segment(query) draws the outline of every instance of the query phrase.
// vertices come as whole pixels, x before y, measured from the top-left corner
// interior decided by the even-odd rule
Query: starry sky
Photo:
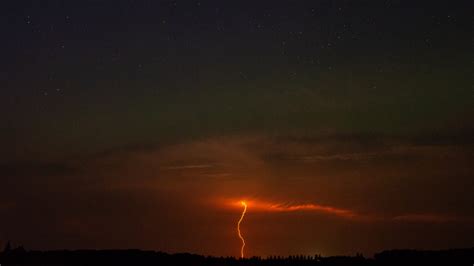
[[[247,240],[246,255],[322,254],[327,255],[363,253],[367,256],[384,249],[399,248],[437,249],[474,246],[474,137],[473,38],[472,1],[336,0],[184,1],[137,0],[27,1],[0,2],[0,148],[0,245],[9,239],[33,249],[134,248],[238,257],[241,245],[234,228],[242,210],[232,202],[248,200],[249,208],[241,229]]]

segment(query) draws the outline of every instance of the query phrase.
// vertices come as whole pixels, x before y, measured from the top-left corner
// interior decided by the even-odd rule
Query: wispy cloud
[[[474,220],[473,218],[447,215],[431,214],[403,214],[405,215],[400,215],[392,218],[394,221],[411,222],[415,222],[436,223],[457,222],[473,222]]]
[[[434,223],[463,222],[473,222],[474,218],[440,214],[415,213],[392,216],[382,215],[375,213],[360,213],[354,210],[313,203],[305,203],[301,204],[289,203],[281,203],[251,199],[250,200],[246,199],[226,199],[221,201],[226,208],[241,208],[241,202],[244,201],[247,203],[249,211],[254,212],[314,212],[326,214],[352,220],[374,222],[394,221],[403,222]]]
[[[289,203],[278,203],[266,201],[257,200],[253,199],[247,200],[248,199],[239,200],[231,199],[223,200],[225,206],[234,208],[235,207],[241,207],[240,201],[244,201],[248,204],[249,211],[256,212],[293,212],[302,211],[324,213],[341,217],[351,219],[364,219],[365,216],[348,209],[339,208],[331,206],[323,205],[312,203],[299,204]]]
[[[212,168],[215,166],[211,164],[196,164],[194,165],[184,165],[166,166],[162,167],[162,169],[167,170],[177,170],[194,169],[201,169]]]

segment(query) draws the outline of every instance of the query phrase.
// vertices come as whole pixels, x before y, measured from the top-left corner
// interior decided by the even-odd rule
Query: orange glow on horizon
[[[224,200],[224,204],[227,208],[232,207],[246,206],[251,206],[253,211],[260,212],[283,212],[306,211],[311,211],[325,213],[335,215],[344,218],[352,219],[363,218],[363,216],[358,214],[352,210],[339,208],[311,203],[303,204],[278,203],[274,203],[265,201],[255,200]]]
[[[241,258],[244,258],[244,253],[245,241],[241,233],[240,226],[241,223],[245,215],[247,208],[247,203],[244,201],[240,201],[240,203],[244,208],[240,218],[237,224],[237,227],[238,235],[242,242],[241,251]]]

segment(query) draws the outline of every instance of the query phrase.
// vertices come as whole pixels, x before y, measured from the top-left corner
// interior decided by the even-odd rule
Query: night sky
[[[32,249],[133,248],[239,257],[241,244],[235,229],[242,210],[239,201],[249,202],[241,228],[247,243],[246,256],[260,255],[317,254],[327,255],[363,253],[367,255],[390,248],[443,249],[474,246],[474,46],[473,1],[320,0],[304,1],[217,1],[101,0],[25,1],[1,1],[0,7],[0,246],[8,240]]]

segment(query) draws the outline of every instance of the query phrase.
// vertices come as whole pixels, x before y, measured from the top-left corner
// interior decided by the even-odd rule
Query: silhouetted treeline
[[[136,250],[132,249],[126,250],[81,250],[29,251],[21,247],[12,248],[9,243],[0,255],[0,265],[26,265],[30,264],[43,265],[165,265],[186,265],[191,266],[206,265],[213,266],[240,265],[244,266],[261,265],[366,265],[474,265],[474,248],[468,249],[458,249],[438,251],[396,250],[385,251],[378,253],[372,258],[366,258],[359,254],[355,256],[341,256],[323,257],[319,255],[311,256],[300,255],[287,257],[271,256],[263,259],[259,257],[240,259],[232,257],[211,257],[186,253],[174,254],[169,254],[162,252]]]

